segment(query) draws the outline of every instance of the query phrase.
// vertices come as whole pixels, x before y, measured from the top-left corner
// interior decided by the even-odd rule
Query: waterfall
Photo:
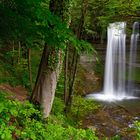
[[[134,93],[135,85],[133,81],[133,77],[135,77],[135,66],[136,62],[137,48],[137,44],[139,36],[139,24],[138,22],[134,22],[133,27],[133,31],[131,36],[130,51],[129,61],[128,76],[128,84],[127,88],[128,86],[128,91],[129,95],[134,95]]]
[[[106,56],[105,70],[104,87],[103,91],[106,96],[114,97],[115,98],[123,96],[125,96],[125,78],[124,80],[125,72],[125,46],[126,48],[125,41],[126,36],[125,31],[126,23],[124,22],[117,22],[109,25],[108,30],[108,42]]]
[[[108,35],[107,49],[106,54],[105,66],[104,81],[103,91],[100,93],[94,94],[90,94],[86,97],[90,98],[94,98],[98,100],[112,101],[116,100],[131,99],[138,98],[134,96],[134,90],[135,88],[133,83],[132,80],[134,76],[135,72],[135,66],[134,64],[136,63],[137,45],[139,34],[139,23],[137,22],[136,21],[133,25],[133,32],[131,36],[131,42],[130,49],[128,75],[128,83],[126,86],[126,42],[126,33],[125,35],[126,23],[124,22],[117,22],[109,24],[107,35]]]

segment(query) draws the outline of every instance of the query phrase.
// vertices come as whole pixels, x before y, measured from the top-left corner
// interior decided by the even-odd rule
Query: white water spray
[[[127,92],[126,91],[125,79],[126,77],[126,43],[125,45],[126,36],[125,32],[126,24],[125,22],[117,22],[109,25],[108,30],[108,39],[106,55],[105,72],[104,82],[103,93],[101,94],[91,94],[86,97],[91,98],[95,98],[99,100],[111,101],[118,100],[128,99],[137,98],[133,96],[132,96]],[[131,42],[132,46],[134,45],[137,40],[137,35],[133,35],[135,36],[135,40],[133,39],[134,37],[132,37]],[[130,69],[130,75],[133,73],[131,72],[133,68],[131,66]],[[135,60],[133,58],[132,60],[130,55],[130,61],[131,61]],[[133,33],[135,29],[136,30],[134,27]],[[131,56],[133,57],[135,57],[135,56]],[[134,53],[133,51],[132,54]],[[130,78],[131,80],[131,75]]]

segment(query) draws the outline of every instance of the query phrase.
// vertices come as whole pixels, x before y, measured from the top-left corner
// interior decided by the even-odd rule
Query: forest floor
[[[24,88],[20,86],[12,87],[11,85],[7,84],[0,84],[0,90],[2,90],[8,93],[9,94],[11,95],[9,97],[13,99],[17,99],[22,102],[26,100],[29,96],[27,90]]]
[[[139,109],[140,104],[140,100],[136,100],[138,101],[131,101],[131,105],[130,102],[111,103],[105,104],[107,103],[101,103],[102,105],[102,107],[94,113],[93,112],[88,114],[84,119],[83,122],[83,128],[89,128],[95,131],[98,135],[101,140],[103,137],[107,137],[109,138],[113,136],[117,135],[121,136],[121,139],[124,140],[135,140],[134,136],[136,133],[133,128],[133,122],[137,120],[139,120],[140,122],[140,107]],[[29,97],[27,91],[22,87],[21,86],[13,87],[8,84],[1,84],[0,86],[0,90],[7,91],[5,92],[10,93],[10,98],[18,99],[18,100],[22,102],[28,98]]]
[[[136,133],[136,132],[133,128],[133,122],[137,120],[139,120],[140,122],[140,107],[139,109],[140,104],[140,100],[137,100],[137,102],[132,103],[132,101],[131,101],[131,105],[129,104],[130,102],[126,103],[107,103],[109,104],[103,103],[99,103],[102,104],[102,107],[94,113],[90,113],[86,116],[85,117],[83,121],[83,128],[89,128],[95,131],[101,140],[104,137],[110,138],[113,136],[117,135],[121,136],[121,139],[124,140],[135,140],[134,136]],[[10,94],[9,98],[17,99],[22,102],[28,98],[29,97],[27,91],[22,87],[21,86],[13,87],[8,84],[1,84],[0,86],[0,90],[6,91],[6,92]]]

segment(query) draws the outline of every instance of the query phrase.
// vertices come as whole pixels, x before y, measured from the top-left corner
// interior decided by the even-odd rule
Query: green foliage
[[[7,61],[11,60],[14,62],[7,62],[6,64],[1,61],[0,63],[5,71],[6,71],[4,75],[4,71],[2,74],[1,82],[5,82],[9,83],[13,86],[19,85],[23,85],[25,87],[29,87],[29,80],[28,67],[28,63],[26,58],[21,57],[19,63],[17,59],[18,57],[18,53],[15,49],[14,51],[10,51],[4,54],[3,55],[3,59],[4,57]],[[5,77],[6,75],[6,79]]]
[[[34,108],[34,106],[27,101],[24,103],[23,104],[16,100],[10,100],[6,99],[3,93],[1,91],[0,100],[1,104],[0,105],[0,121],[2,125],[0,127],[0,135],[1,139],[11,140],[15,135],[18,138],[25,139],[29,138],[34,139],[40,139],[39,137],[43,138],[45,136],[42,134],[45,128],[45,127],[42,122],[42,117],[41,112]],[[38,121],[39,120],[41,121]]]
[[[59,140],[71,140],[69,139],[76,140],[98,140],[97,135],[96,137],[95,133],[90,130],[78,129],[75,128],[70,126],[67,128],[62,127],[61,125],[55,124],[48,124],[47,130],[48,134],[47,136],[48,140],[54,140],[52,139]]]
[[[27,59],[21,58],[20,63],[17,63],[13,69],[12,72],[13,70],[13,74],[17,79],[18,81],[19,79],[19,83],[17,83],[26,87],[29,87],[29,77],[28,68],[28,64]]]
[[[37,75],[38,69],[36,69],[40,66],[39,65],[41,58],[43,48],[40,47],[40,46],[36,46],[38,47],[32,48],[31,57],[32,58],[31,61],[32,66],[31,64],[32,68],[32,75],[33,83],[35,83]]]
[[[115,136],[109,139],[112,140],[120,140],[122,138],[118,135]],[[107,137],[106,139],[108,139]]]
[[[81,45],[78,45],[80,43],[79,41],[68,28],[66,23],[62,22],[62,20],[58,17],[51,13],[47,6],[46,7],[45,3],[49,3],[47,1],[42,4],[42,0],[36,0],[35,2],[31,0],[26,1],[22,0],[21,1],[15,0],[14,0],[10,3],[3,1],[2,1],[0,9],[2,14],[0,22],[0,27],[2,31],[0,35],[1,36],[3,40],[19,40],[27,45],[31,47],[33,46],[34,42],[39,42],[46,41],[48,45],[57,49],[60,48],[63,50],[66,48],[66,42],[70,42],[74,45],[72,46],[79,47],[80,50]],[[9,24],[4,24],[4,23],[8,23]]]
[[[140,121],[136,121],[135,120],[134,127],[137,133],[136,134],[136,139],[140,139]]]
[[[90,130],[78,129],[75,128],[69,124],[68,125],[67,118],[63,115],[61,115],[62,110],[60,108],[62,107],[57,108],[56,106],[60,104],[63,106],[60,100],[56,99],[57,100],[55,104],[54,114],[58,114],[57,115],[53,115],[49,117],[47,123],[46,121],[42,119],[42,115],[39,110],[35,108],[36,107],[27,101],[23,103],[18,102],[20,101],[14,100],[9,100],[9,94],[7,99],[5,93],[1,92],[0,93],[0,103],[1,101],[0,108],[0,139],[3,140],[9,140],[18,139],[25,140],[29,139],[34,140],[55,140],[70,140],[68,139],[77,140],[98,140],[98,139],[95,134],[95,133]],[[60,111],[59,113],[57,112]]]
[[[62,67],[62,70],[59,76],[59,77],[56,90],[55,96],[61,98],[64,96],[64,72]]]
[[[94,100],[83,98],[80,96],[74,96],[73,99],[71,109],[71,113],[74,117],[78,119],[83,117],[87,115],[89,112],[94,111],[98,109],[99,109],[100,105],[96,102]]]
[[[76,127],[74,126],[76,125],[74,121],[67,116],[67,117],[60,113],[54,113],[58,116],[52,115],[48,118],[48,128],[47,126],[48,133],[48,139],[51,140],[55,139],[58,140],[64,140],[62,139],[69,140],[69,139],[76,140],[98,140],[98,137],[94,134],[96,133],[88,129],[87,130],[74,128]],[[57,105],[59,104],[56,104],[53,106]]]
[[[65,105],[64,104],[64,100],[63,102],[60,98],[56,97],[55,97],[53,105],[52,112],[54,115],[60,114],[64,114],[64,109]]]
[[[64,22],[57,16],[50,12],[48,5],[49,1],[45,1],[37,0],[34,1],[30,0],[12,0],[11,2],[5,1],[0,2],[0,14],[1,12],[0,21],[0,30],[1,28],[0,36],[0,46],[3,46],[2,53],[0,53],[4,59],[3,61],[7,60],[6,61],[5,70],[8,74],[6,75],[7,79],[6,80],[4,76],[1,80],[1,82],[8,82],[15,86],[16,85],[20,84],[28,88],[29,88],[29,75],[27,63],[27,58],[21,56],[20,63],[17,63],[18,53],[17,44],[15,43],[20,42],[21,46],[26,56],[27,56],[27,49],[32,48],[37,49],[39,46],[42,50],[42,45],[43,47],[46,41],[52,53],[55,54],[50,55],[48,64],[51,69],[57,68],[56,67],[59,59],[58,52],[60,49],[64,52],[66,47],[68,43],[72,44],[76,49],[78,53],[80,53],[85,50],[89,52],[93,50],[90,44],[82,40],[78,40],[77,38],[67,26],[68,25]],[[37,67],[34,67],[33,63],[33,81],[34,83],[37,73]],[[38,62],[34,65],[38,66]],[[12,46],[15,45],[13,50]],[[12,59],[15,62],[11,62]]]
[[[96,61],[96,63],[94,69],[94,70],[96,73],[97,74],[103,75],[104,69],[104,65],[100,62],[102,61]]]
[[[83,20],[84,24],[84,26],[82,30],[83,36],[87,38],[88,40],[92,42],[93,40],[98,41],[102,39],[106,39],[106,30],[108,26],[108,24],[113,22],[120,21],[126,21],[130,29],[132,24],[135,21],[140,21],[139,14],[140,5],[139,0],[135,0],[127,2],[124,0],[114,0],[110,1],[106,0],[81,0],[72,0],[72,17],[71,15],[72,21],[71,25],[74,31],[75,30],[76,30],[80,22],[81,22],[80,19],[82,15],[82,11],[86,11],[84,12],[84,16],[85,16]],[[87,8],[84,7],[88,6],[87,7]]]

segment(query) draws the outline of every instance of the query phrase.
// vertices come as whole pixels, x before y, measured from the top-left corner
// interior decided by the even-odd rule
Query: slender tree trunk
[[[65,104],[67,104],[67,100],[68,92],[67,93],[68,85],[68,48],[66,48],[65,55],[64,68],[64,100]]]
[[[72,69],[73,73],[71,76],[70,84],[69,85],[69,101],[71,105],[71,103],[73,93],[73,89],[76,75],[77,72],[78,60],[79,55],[77,53],[77,51],[74,56],[73,71]]]
[[[71,64],[71,68],[69,72],[70,76],[69,74],[69,87],[67,100],[66,104],[67,108],[66,106],[67,111],[66,109],[67,113],[71,107],[72,99],[74,84],[75,80],[77,71],[78,61],[79,56],[76,51],[74,51],[75,53],[74,52]]]
[[[18,63],[20,63],[21,51],[21,44],[19,40],[18,42]]]
[[[102,29],[100,37],[100,43],[103,44],[104,42],[104,37],[103,39],[104,35],[104,31]]]
[[[31,59],[31,48],[29,48],[28,51],[28,67],[29,73],[30,87],[32,91],[33,89],[32,76],[32,72]]]
[[[70,60],[71,58],[71,56],[69,56],[69,67],[66,68],[70,68],[69,73],[69,87],[66,88],[68,88],[67,99],[65,103],[66,103],[66,112],[68,112],[71,106],[72,100],[73,91],[75,79],[77,71],[78,62],[79,56],[75,48],[72,48],[72,60]],[[82,31],[84,24],[85,17],[86,15],[87,7],[88,3],[87,0],[83,0],[83,3],[81,11],[81,16],[79,22],[79,26],[77,28],[76,34],[79,39],[83,38],[82,37]]]
[[[12,45],[12,64],[14,67],[15,63],[15,42],[13,40]]]

